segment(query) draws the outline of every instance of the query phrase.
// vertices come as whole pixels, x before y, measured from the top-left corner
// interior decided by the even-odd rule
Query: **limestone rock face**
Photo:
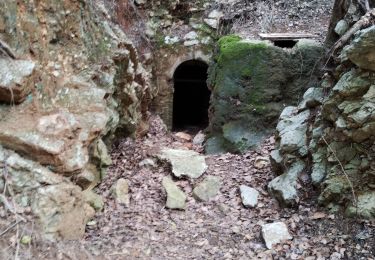
[[[369,192],[358,196],[358,206],[357,204],[358,210],[355,206],[351,206],[347,208],[347,212],[346,213],[350,216],[354,217],[359,216],[363,218],[371,219],[375,219],[375,192]]]
[[[119,26],[111,22],[108,13],[104,5],[97,6],[97,1],[85,2],[72,0],[60,1],[20,1],[5,0],[0,3],[0,102],[5,102],[0,107],[0,145],[11,154],[9,165],[14,164],[12,176],[14,180],[13,188],[17,196],[28,197],[19,201],[32,207],[32,211],[38,220],[39,227],[49,239],[69,239],[78,238],[83,234],[86,221],[93,213],[94,209],[85,202],[80,188],[91,189],[98,183],[111,162],[104,140],[110,142],[118,132],[123,136],[139,136],[147,129],[147,111],[151,96],[150,76],[141,63],[136,49]],[[93,206],[99,209],[101,205],[95,202]],[[12,100],[17,105],[11,107]]]
[[[307,121],[311,112],[305,111],[298,114],[294,114],[298,110],[294,107],[286,107],[280,116],[280,120],[277,126],[278,135],[280,139],[280,148],[281,152],[286,153],[295,153],[299,154],[303,156],[307,155],[307,134],[306,136],[307,128]]]
[[[87,164],[89,159],[88,145],[98,136],[98,134],[105,131],[111,115],[107,110],[103,98],[105,91],[101,95],[95,95],[95,90],[91,89],[92,95],[87,93],[87,98],[90,99],[91,105],[85,107],[85,102],[78,102],[83,107],[76,107],[78,114],[73,114],[66,109],[44,116],[22,111],[21,109],[14,111],[12,117],[6,117],[0,127],[0,144],[8,148],[23,154],[35,160],[44,165],[51,165],[56,172],[61,172],[70,173],[83,170]],[[93,104],[98,111],[94,113],[89,111]],[[23,122],[22,126],[18,122]]]
[[[164,188],[167,193],[167,198],[166,207],[170,209],[185,209],[186,202],[186,198],[187,198],[184,192],[168,177],[164,177],[162,181],[162,184]]]
[[[351,44],[344,49],[344,54],[354,63],[361,68],[370,70],[375,71],[375,25],[361,31],[357,34],[355,39],[353,40]]]
[[[269,183],[269,192],[285,205],[294,205],[297,201],[297,191],[298,173],[303,169],[303,165],[311,162],[311,166],[305,169],[310,175],[312,184],[321,190],[318,202],[322,205],[332,208],[343,207],[347,215],[352,216],[356,214],[364,218],[374,218],[373,206],[374,182],[373,174],[375,167],[375,149],[374,145],[375,135],[375,77],[373,63],[375,26],[371,26],[358,32],[353,41],[348,43],[341,52],[341,60],[332,76],[326,74],[320,86],[311,88],[305,93],[303,101],[299,104],[298,109],[286,108],[281,115],[277,130],[276,150],[271,153],[271,162],[274,170],[277,174],[284,173]],[[353,198],[352,189],[354,189],[357,198]],[[357,67],[351,66],[348,60],[352,61]],[[346,202],[349,197],[351,204]],[[357,200],[357,209],[354,205]]]
[[[91,190],[86,190],[82,192],[84,200],[88,204],[97,211],[99,211],[103,210],[104,206],[104,202],[102,197]]]
[[[23,201],[22,207],[31,206],[32,212],[36,217],[38,226],[45,238],[50,240],[63,239],[77,239],[83,236],[86,223],[94,214],[93,210],[84,200],[80,188],[65,178],[32,161],[23,158],[17,154],[0,146],[0,161],[6,163],[10,180],[8,184],[15,194],[16,201]]]
[[[15,103],[19,103],[25,100],[26,96],[31,92],[32,82],[33,84],[32,76],[36,65],[34,62],[26,60],[15,60],[8,58],[2,58],[0,57],[0,100],[9,104],[13,102]]]
[[[164,160],[171,164],[172,168],[172,173],[177,177],[199,178],[207,169],[207,165],[205,161],[205,157],[196,152],[188,150],[179,150],[173,149],[163,148],[159,154],[157,155],[159,159]]]

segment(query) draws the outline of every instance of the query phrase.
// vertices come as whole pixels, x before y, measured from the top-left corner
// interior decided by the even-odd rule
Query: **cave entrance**
[[[173,123],[172,130],[177,131],[186,130],[190,132],[196,132],[207,127],[209,122],[208,115],[209,102],[211,93],[207,86],[207,72],[208,66],[205,62],[197,60],[189,60],[180,64],[175,71],[173,76],[174,84],[173,109]]]

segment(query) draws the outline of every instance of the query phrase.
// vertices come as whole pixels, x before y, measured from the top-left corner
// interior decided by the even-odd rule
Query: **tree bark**
[[[328,32],[325,41],[325,45],[328,49],[336,43],[340,38],[340,36],[336,34],[334,30],[337,24],[340,20],[344,18],[344,17],[348,11],[351,2],[356,2],[362,9],[363,15],[369,12],[371,8],[375,8],[375,0],[335,0],[334,6],[333,7],[331,19],[329,25]]]

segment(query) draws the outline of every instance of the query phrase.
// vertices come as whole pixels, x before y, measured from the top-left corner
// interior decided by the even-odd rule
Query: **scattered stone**
[[[172,166],[172,172],[175,176],[179,178],[184,177],[194,178],[198,178],[206,171],[208,166],[205,161],[205,157],[194,151],[186,150],[179,150],[175,149],[163,148],[159,154],[157,155],[159,159],[168,161]]]
[[[335,30],[336,33],[340,36],[342,36],[349,28],[349,26],[347,22],[343,19],[339,21],[336,26],[334,30]]]
[[[31,243],[32,239],[32,237],[28,235],[23,235],[20,241],[21,243],[21,244],[25,245],[29,245]]]
[[[215,29],[217,29],[219,24],[220,18],[223,17],[224,14],[221,12],[217,10],[213,10],[213,11],[209,13],[208,18],[204,19],[204,22],[211,27]]]
[[[221,184],[220,179],[219,177],[213,176],[208,176],[199,184],[194,188],[193,193],[194,197],[198,200],[203,201],[208,201],[212,198],[216,196],[220,189]]]
[[[267,166],[268,164],[269,166],[270,160],[266,157],[259,156],[255,159],[254,166],[255,168],[260,169],[261,169]]]
[[[114,186],[112,188],[112,193],[115,198],[117,203],[123,205],[127,207],[130,205],[129,184],[128,180],[121,178],[122,179],[118,179],[118,180]]]
[[[164,43],[168,45],[172,45],[177,43],[181,40],[176,36],[172,37],[170,36],[166,36],[164,40]]]
[[[184,46],[188,47],[191,46],[198,45],[199,44],[199,40],[188,40],[184,42]]]
[[[192,31],[188,33],[184,36],[184,40],[196,40],[198,38],[198,34],[194,31]]]
[[[97,225],[97,222],[93,220],[94,221],[89,221],[87,224],[87,226],[93,226]]]
[[[104,207],[104,202],[102,197],[91,190],[86,190],[82,192],[82,193],[84,201],[94,208],[97,211],[102,211]]]
[[[190,141],[192,140],[192,136],[186,133],[182,132],[179,132],[174,135],[180,139],[184,140],[185,141]]]
[[[167,193],[167,198],[166,207],[170,209],[185,209],[186,203],[186,198],[187,198],[184,192],[168,177],[164,177],[162,181],[162,184]]]
[[[293,238],[289,233],[288,229],[285,223],[281,222],[277,222],[273,223],[267,224],[262,225],[262,236],[265,242],[268,249],[272,249],[272,246],[279,243],[287,240],[291,240]]]
[[[197,133],[193,139],[193,144],[197,146],[202,146],[205,140],[205,135],[201,130],[198,134]]]
[[[139,163],[140,168],[141,167],[153,168],[156,167],[156,164],[154,160],[150,158],[147,158],[143,160]]]
[[[240,188],[241,197],[243,205],[246,207],[254,207],[257,205],[258,201],[259,192],[253,188],[243,185],[241,185]]]

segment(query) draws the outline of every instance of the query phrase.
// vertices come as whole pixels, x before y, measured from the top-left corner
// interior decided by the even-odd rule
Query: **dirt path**
[[[166,146],[176,148],[190,147],[191,144],[163,131],[160,122],[155,121],[148,137],[138,141],[124,140],[113,150],[112,155],[114,163],[103,183],[98,188],[98,192],[104,195],[106,203],[105,210],[96,217],[96,225],[88,230],[85,245],[92,254],[112,259],[322,259],[372,259],[375,247],[373,223],[362,221],[343,220],[311,205],[313,202],[308,199],[310,187],[308,176],[299,191],[307,196],[296,209],[281,209],[276,201],[268,195],[266,185],[274,177],[269,164],[262,168],[253,166],[256,158],[267,157],[273,146],[273,137],[266,141],[258,152],[249,152],[243,155],[230,154],[207,156],[206,160],[209,167],[205,175],[196,181],[182,180],[175,180],[188,195],[186,211],[170,210],[165,208],[166,195],[161,185],[162,178],[171,174],[168,165],[158,164],[154,167],[147,167],[138,165],[144,158],[151,158],[158,148]],[[294,239],[276,247],[272,250],[267,250],[260,234],[260,224],[282,221],[287,224]],[[196,201],[192,196],[192,187],[208,175],[220,176],[222,183],[220,192],[212,201],[204,203]],[[116,205],[108,190],[120,177],[130,180],[131,203],[128,208]],[[260,193],[259,205],[253,209],[243,208],[239,194],[239,187],[241,183],[256,188]],[[201,147],[195,147],[198,151]]]
[[[82,241],[64,242],[49,244],[40,241],[32,232],[32,226],[21,226],[19,234],[33,234],[32,246],[16,244],[16,233],[12,231],[0,237],[0,259],[13,259],[18,246],[19,259],[185,259],[367,259],[374,259],[375,249],[375,222],[343,219],[340,214],[332,215],[317,207],[307,175],[302,177],[300,191],[302,199],[296,209],[283,209],[267,194],[267,184],[274,176],[268,164],[263,167],[256,167],[255,162],[258,157],[267,157],[273,146],[273,137],[266,140],[258,152],[249,152],[243,155],[225,154],[205,157],[209,170],[199,179],[194,181],[174,179],[188,195],[186,210],[182,211],[165,209],[166,194],[161,184],[163,176],[170,175],[171,170],[166,164],[156,163],[154,167],[140,166],[140,162],[147,158],[152,158],[159,147],[184,148],[188,147],[201,152],[202,147],[192,147],[191,142],[185,142],[174,135],[166,132],[159,120],[154,120],[148,136],[140,140],[122,140],[112,151],[113,164],[104,180],[95,191],[104,197],[105,207],[103,212],[97,214],[92,225],[87,227],[86,237]],[[268,250],[265,246],[260,233],[261,225],[278,221],[286,222],[293,239]],[[220,176],[222,184],[219,194],[209,202],[197,202],[192,196],[192,188],[207,175]],[[126,208],[115,204],[109,189],[120,178],[127,178],[130,183],[130,206]],[[239,187],[242,183],[258,190],[260,195],[257,207],[252,209],[243,207],[239,193]],[[12,219],[0,206],[0,225],[8,226]]]

